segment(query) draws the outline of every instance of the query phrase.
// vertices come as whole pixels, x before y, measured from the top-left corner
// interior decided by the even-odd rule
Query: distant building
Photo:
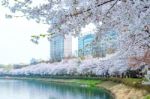
[[[54,35],[50,42],[50,52],[51,60],[54,62],[60,61],[65,58],[80,56],[78,57],[83,56],[89,57],[87,56],[98,57],[105,57],[107,53],[108,54],[111,54],[115,52],[117,48],[117,33],[113,31],[109,31],[107,32],[106,32],[104,37],[99,41],[101,42],[97,42],[95,41],[96,35],[94,34],[86,34],[82,36],[76,37],[76,38],[71,35],[72,34],[65,35],[65,37],[61,35]]]
[[[116,32],[114,31],[109,31],[105,33],[104,37],[101,37],[103,38],[99,41],[101,42],[95,42],[96,35],[94,34],[89,34],[81,36],[78,39],[78,54],[79,58],[81,56],[86,56],[101,57],[105,57],[107,53],[108,54],[111,54],[115,52],[117,48],[117,38],[118,36]]]
[[[73,36],[71,35],[65,35],[65,37],[64,37],[60,35],[57,35],[53,37],[50,42],[50,52],[51,60],[56,62],[57,61],[61,61],[62,59],[76,56],[74,52],[75,50],[74,45],[75,47],[75,43],[76,44]]]
[[[37,59],[33,58],[30,60],[30,65],[35,65],[39,63],[39,61]]]
[[[114,53],[117,49],[117,46],[119,46],[117,39],[118,39],[118,34],[114,31],[110,31],[105,33],[105,37],[102,41],[103,44],[104,42],[104,46],[105,48],[104,49],[106,50],[106,54],[110,54]]]
[[[93,52],[93,44],[92,44],[95,38],[95,35],[93,34],[87,34],[89,35],[80,36],[78,39],[78,56],[88,56],[88,55],[92,56]]]
[[[21,63],[17,64],[13,64],[12,67],[12,68],[17,69],[29,66],[29,64]],[[9,65],[8,64],[8,66],[9,66]],[[11,65],[10,66],[11,68]]]
[[[51,39],[50,44],[50,52],[51,60],[54,61],[61,61],[64,56],[64,37],[60,35],[56,35]]]
[[[73,51],[72,44],[73,46],[72,42],[73,44],[72,40],[72,36],[70,35],[66,35],[64,41],[64,55],[65,59],[67,57],[72,57],[72,49]]]
[[[106,32],[104,36],[101,38],[100,42],[97,42],[97,44],[94,50],[95,50],[95,56],[98,57],[104,57],[107,55],[105,54],[110,54],[115,53],[116,49],[117,51],[118,41],[117,40],[118,36],[116,32],[114,31],[109,31],[107,32]]]

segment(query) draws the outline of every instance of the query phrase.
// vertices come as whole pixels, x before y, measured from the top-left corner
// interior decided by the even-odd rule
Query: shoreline
[[[112,95],[114,99],[150,99],[150,93],[143,89],[133,88],[135,87],[128,86],[122,83],[118,83],[113,81],[106,81],[99,79],[91,80],[93,79],[86,80],[88,79],[60,79],[48,78],[44,78],[36,77],[38,78],[30,77],[0,77],[0,79],[8,79],[25,80],[33,80],[45,82],[50,83],[48,82],[60,83],[69,84],[85,87],[93,87],[102,88],[108,91]]]

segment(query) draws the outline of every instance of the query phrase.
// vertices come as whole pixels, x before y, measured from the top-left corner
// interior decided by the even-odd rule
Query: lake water
[[[90,88],[81,87],[77,86],[68,85],[64,84],[52,83],[46,83],[38,81],[19,80],[6,80],[0,79],[0,99],[112,99],[111,95],[106,91],[102,89]]]

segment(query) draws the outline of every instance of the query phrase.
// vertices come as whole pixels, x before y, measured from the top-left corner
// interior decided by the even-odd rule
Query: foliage
[[[96,40],[96,45],[98,46],[103,38],[105,33],[112,30],[118,33],[118,45],[117,47],[119,52],[121,53],[117,55],[120,57],[117,61],[121,61],[124,62],[119,65],[124,64],[125,66],[129,66],[131,64],[126,64],[126,61],[127,63],[129,57],[139,56],[143,56],[146,50],[150,49],[150,13],[150,8],[149,10],[150,1],[148,0],[68,0],[49,0],[45,2],[41,2],[34,4],[37,1],[31,0],[2,0],[1,3],[3,6],[9,8],[11,12],[15,14],[19,11],[20,12],[22,12],[23,16],[27,18],[28,19],[32,19],[39,23],[39,22],[50,25],[48,32],[54,34],[64,35],[69,33],[73,35],[78,36],[81,30],[81,28],[91,23],[95,24],[97,28],[96,35],[97,35]],[[32,39],[32,41],[38,44],[38,39]],[[13,15],[5,15],[9,17],[19,17],[12,14]],[[45,37],[45,34],[40,36]]]
[[[146,64],[149,65],[150,59],[149,61],[150,56],[149,52],[150,48],[150,10],[149,6],[150,4],[150,0],[49,0],[46,2],[39,3],[38,5],[34,5],[34,0],[12,0],[1,0],[1,4],[5,7],[9,8],[13,14],[17,13],[17,11],[22,12],[23,16],[28,19],[32,19],[39,23],[40,22],[51,25],[48,32],[54,34],[64,35],[69,33],[73,35],[78,36],[82,28],[91,23],[95,24],[97,28],[96,35],[96,44],[100,50],[99,45],[105,33],[112,30],[118,33],[118,39],[117,37],[118,44],[116,53],[113,57],[109,57],[101,59],[84,60],[78,67],[77,62],[71,61],[64,63],[60,62],[60,63],[47,64],[43,63],[36,65],[31,66],[20,69],[10,71],[8,74],[15,75],[92,75],[103,76],[110,75],[115,76],[124,74],[129,68],[129,66],[141,66]],[[122,81],[131,85],[140,87],[139,83],[132,84],[130,82],[131,80],[126,81],[122,80],[117,81]],[[38,36],[35,36],[35,39],[33,39],[33,42],[38,43]],[[6,15],[7,18],[17,17],[19,16],[11,15]],[[45,34],[40,36],[45,37]]]
[[[148,95],[143,98],[145,99],[150,99],[150,95]]]
[[[80,84],[87,85],[91,86],[91,87],[101,83],[103,82],[100,80],[87,80],[79,79],[81,80],[77,79],[74,79],[76,80],[71,80],[72,82]]]
[[[150,65],[150,50],[148,50],[143,54],[145,55],[141,56],[135,57],[137,56],[133,57],[130,57],[129,60],[129,66],[135,67],[133,66],[139,66],[143,63],[148,64],[146,65]]]

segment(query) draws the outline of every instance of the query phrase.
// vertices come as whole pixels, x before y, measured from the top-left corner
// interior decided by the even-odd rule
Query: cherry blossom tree
[[[49,33],[62,35],[69,34],[69,33],[75,36],[77,36],[80,34],[81,28],[85,27],[88,24],[93,23],[95,24],[97,28],[96,35],[96,44],[99,48],[99,45],[101,41],[104,34],[112,30],[118,33],[118,47],[117,51],[119,52],[115,58],[114,59],[110,59],[111,61],[112,66],[117,65],[116,67],[120,67],[124,66],[124,68],[120,68],[120,71],[124,71],[127,67],[125,66],[129,66],[128,61],[129,58],[141,56],[145,56],[146,51],[150,49],[150,0],[42,0],[44,1],[38,3],[37,0],[1,0],[1,5],[9,9],[13,13],[5,15],[7,18],[18,17],[25,17],[29,20],[32,19],[39,23],[40,22],[44,24],[49,24],[48,34]],[[36,36],[32,36],[35,38],[32,42],[38,43],[37,40],[40,39]],[[149,59],[145,58],[147,59],[143,61],[149,64]],[[15,14],[19,12],[23,13],[21,15],[17,15]],[[104,62],[103,66],[105,66],[106,65],[108,61]],[[49,37],[51,35],[45,35]],[[98,71],[101,71],[100,67]],[[141,59],[137,61],[140,62]],[[115,68],[111,70],[115,70]]]

